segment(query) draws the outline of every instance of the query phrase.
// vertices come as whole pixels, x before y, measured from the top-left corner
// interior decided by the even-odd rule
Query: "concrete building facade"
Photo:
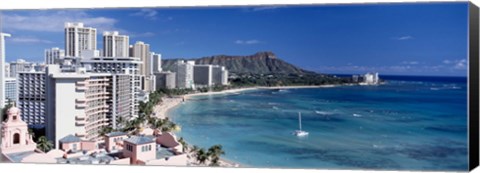
[[[164,89],[174,89],[176,86],[176,73],[172,72],[157,72],[159,73],[155,73],[155,90]]]
[[[179,60],[178,62],[177,60],[175,67],[176,79],[176,88],[194,88],[194,70],[193,70],[195,63],[195,61],[187,61]]]
[[[195,65],[194,68],[194,83],[196,87],[208,87],[212,86],[213,82],[212,78],[213,66],[211,65],[205,65],[201,64],[203,65]]]
[[[45,78],[46,78],[45,72],[21,72],[18,74],[17,83],[18,87],[17,88],[17,101],[18,107],[22,112],[22,120],[26,122],[29,126],[40,127],[44,127],[45,125],[46,105],[45,107],[47,97],[46,92]]]
[[[97,49],[97,45],[96,36],[97,30],[94,28],[89,27],[85,27],[83,23],[71,23],[69,22],[65,23],[65,56],[78,57],[82,56],[81,50],[95,50]]]
[[[5,67],[5,60],[6,56],[5,51],[5,37],[10,37],[10,35],[5,33],[1,33],[0,31],[0,67]],[[6,76],[5,74],[5,70],[0,70],[0,108],[2,108],[6,105],[4,104],[5,102],[5,80]]]
[[[129,55],[129,37],[125,35],[119,35],[118,31],[115,31],[111,32],[104,32],[103,35],[103,51],[102,56],[107,57],[128,57]]]
[[[65,51],[57,47],[53,47],[55,48],[47,49],[46,48],[44,58],[45,64],[58,64],[61,58],[62,59],[65,55]]]

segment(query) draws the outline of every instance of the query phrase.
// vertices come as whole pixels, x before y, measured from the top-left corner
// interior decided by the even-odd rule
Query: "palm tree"
[[[53,148],[53,143],[46,138],[45,136],[41,136],[41,138],[40,136],[37,142],[37,148],[44,152],[47,152]]]
[[[28,130],[28,134],[33,138],[31,139],[35,138],[35,134],[33,130],[29,128]]]
[[[104,136],[109,133],[113,131],[113,128],[111,127],[106,126],[104,127],[99,131],[99,135],[102,136]]]
[[[184,154],[187,150],[188,149],[188,145],[183,138],[184,137],[180,137],[178,141],[181,145],[182,143],[182,151]]]
[[[219,166],[219,162],[220,156],[225,154],[225,152],[223,150],[221,145],[214,145],[208,149],[208,151],[210,158],[211,161],[210,166]]]
[[[204,152],[206,151],[203,148],[199,149],[196,153],[196,159],[199,163],[200,164],[205,164],[205,163],[209,158],[210,157],[208,152]]]

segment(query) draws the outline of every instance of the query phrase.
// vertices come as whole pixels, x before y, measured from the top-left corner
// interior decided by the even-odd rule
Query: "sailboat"
[[[307,136],[309,133],[310,132],[303,131],[302,128],[301,118],[301,114],[299,111],[299,130],[296,130],[294,133],[294,135],[301,137],[303,136]]]

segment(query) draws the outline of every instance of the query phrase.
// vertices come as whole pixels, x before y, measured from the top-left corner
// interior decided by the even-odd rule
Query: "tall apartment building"
[[[5,82],[6,75],[5,74],[5,70],[0,70],[0,108],[3,108],[5,105],[5,87],[6,89]],[[10,37],[10,35],[5,33],[1,33],[0,31],[0,67],[5,67],[5,56],[6,58],[5,51],[5,37]]]
[[[84,26],[83,23],[71,23],[67,22],[66,24],[65,22],[65,56],[80,57],[82,56],[81,51],[84,50],[97,50],[96,33],[97,32],[95,28],[87,27]]]
[[[162,72],[162,63],[161,54],[156,54],[155,52],[151,52],[151,62],[152,60],[150,75],[152,75],[159,72]]]
[[[116,31],[112,32],[104,32],[103,35],[103,52],[102,56],[107,57],[128,57],[129,55],[129,37],[125,35],[121,35]]]
[[[35,71],[35,63],[24,61],[26,60],[21,59],[17,59],[17,61],[14,61],[10,62],[10,77],[15,78],[16,78],[17,74],[21,72],[28,72]]]
[[[194,73],[193,69],[195,64],[195,61],[188,61],[180,60],[176,62],[175,70],[176,74],[176,87],[179,88],[194,88]]]
[[[194,83],[196,87],[209,87],[213,85],[212,74],[213,66],[211,65],[207,65],[201,64],[203,65],[195,65],[194,68]]]
[[[82,66],[86,68],[87,72],[96,73],[108,73],[114,75],[113,81],[117,84],[115,87],[121,87],[117,89],[119,96],[114,98],[117,102],[124,106],[116,107],[118,114],[123,116],[128,113],[128,117],[134,117],[138,116],[139,107],[138,100],[137,96],[141,90],[141,79],[140,72],[139,68],[142,63],[139,58],[125,57],[118,57],[114,58],[106,57],[93,57],[95,58],[85,59],[81,60]],[[125,106],[126,102],[128,102],[128,106]]]
[[[212,81],[213,85],[228,85],[228,70],[223,66],[214,65],[212,68]]]
[[[99,134],[100,130],[104,128],[112,125],[112,112],[111,107],[113,95],[112,94],[112,75],[107,73],[88,73],[82,68],[78,68],[76,72],[61,72],[59,66],[55,65],[51,65],[47,67],[46,85],[48,98],[46,105],[47,118],[46,125],[46,137],[54,142],[55,147],[59,149],[59,140],[64,137],[72,134],[85,140],[91,140],[96,141],[103,139]]]
[[[8,78],[11,77],[10,74],[10,63],[5,63],[4,68],[5,66],[4,74],[6,75],[4,76]]]
[[[45,117],[46,113],[45,110],[46,98],[47,100],[45,81],[45,72],[19,72],[17,80],[17,91],[18,95],[17,100],[17,106],[22,112],[21,116],[22,120],[26,122],[29,126],[38,127],[45,127]]]
[[[151,63],[150,47],[149,44],[145,44],[144,42],[138,41],[132,46],[131,52],[132,56],[132,57],[141,58],[139,59],[143,62],[140,68],[140,74],[142,78],[142,90],[149,92],[152,91],[151,84],[151,80],[150,75],[152,61]]]
[[[157,72],[159,73],[155,73],[155,88],[156,90],[161,89],[172,89],[176,87],[176,73],[172,72]]]
[[[17,85],[16,78],[6,78],[5,81],[5,104],[8,104],[10,100],[11,101],[16,102],[17,100]]]
[[[47,49],[45,50],[45,54],[44,56],[45,60],[45,64],[58,64],[61,58],[62,59],[65,55],[65,51],[57,47],[53,47],[55,48]]]

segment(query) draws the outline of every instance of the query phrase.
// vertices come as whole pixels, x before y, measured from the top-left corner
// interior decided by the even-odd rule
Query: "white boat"
[[[296,130],[294,133],[294,135],[301,137],[304,136],[306,136],[310,133],[302,130],[301,118],[301,114],[299,111],[299,130]]]

